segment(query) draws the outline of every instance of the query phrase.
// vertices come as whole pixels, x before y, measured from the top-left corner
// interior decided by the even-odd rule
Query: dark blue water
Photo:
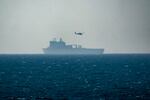
[[[150,55],[146,54],[122,55],[116,54],[118,55],[110,55],[106,55],[96,56],[65,56],[31,55],[0,55],[0,100],[150,100]]]

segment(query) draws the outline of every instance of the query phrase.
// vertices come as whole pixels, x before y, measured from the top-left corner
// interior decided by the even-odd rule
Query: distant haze
[[[0,0],[0,53],[42,53],[42,48],[48,47],[48,42],[55,37],[62,37],[67,43],[72,44],[79,43],[83,45],[83,47],[90,48],[106,48],[105,53],[150,53],[150,0]],[[78,37],[73,34],[75,32],[84,32],[83,36],[78,36]]]

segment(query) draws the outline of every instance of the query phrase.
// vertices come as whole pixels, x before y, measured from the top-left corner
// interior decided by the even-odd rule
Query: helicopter
[[[75,35],[83,35],[83,33],[79,32],[74,32]]]

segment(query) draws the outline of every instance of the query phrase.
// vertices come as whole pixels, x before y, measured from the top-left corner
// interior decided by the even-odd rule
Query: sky
[[[68,44],[80,44],[86,48],[104,48],[106,53],[150,53],[150,0],[0,0],[0,54],[7,53],[42,53],[42,48],[48,47],[49,41],[56,37],[57,38],[62,37],[64,41]],[[82,32],[85,33],[81,36],[76,36],[73,32]]]

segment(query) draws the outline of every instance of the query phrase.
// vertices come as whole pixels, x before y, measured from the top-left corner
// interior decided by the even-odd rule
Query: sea
[[[6,54],[1,54],[0,57],[0,100],[150,100],[150,54],[114,54],[92,55],[48,55],[36,54],[32,55],[32,54],[27,55],[17,54],[19,55],[11,54],[12,55]]]

